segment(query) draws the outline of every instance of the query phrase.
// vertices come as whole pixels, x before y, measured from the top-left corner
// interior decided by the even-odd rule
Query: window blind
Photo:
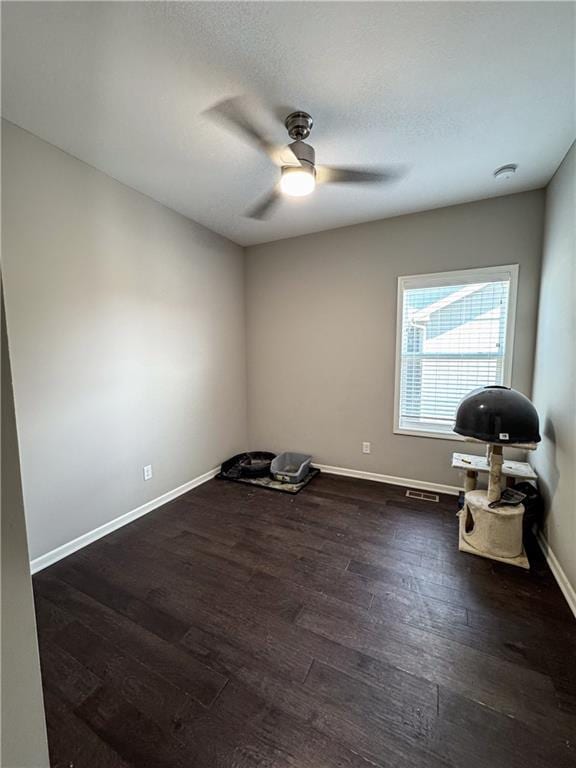
[[[506,359],[506,343],[509,314],[512,274],[499,272],[491,275],[484,270],[471,271],[477,273],[477,281],[471,282],[471,274],[453,282],[439,281],[438,277],[409,278],[400,291],[401,316],[399,396],[397,404],[397,425],[400,430],[451,433],[457,407],[462,398],[472,390],[485,385],[505,383]]]

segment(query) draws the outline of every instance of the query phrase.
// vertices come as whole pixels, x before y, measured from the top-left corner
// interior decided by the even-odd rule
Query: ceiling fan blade
[[[256,123],[255,116],[260,111],[257,105],[251,103],[246,97],[234,97],[218,103],[204,112],[208,118],[234,131],[247,141],[266,153],[273,163],[279,166],[287,164],[299,164],[291,150],[287,147],[275,144]]]
[[[262,199],[246,212],[245,217],[261,220],[269,217],[280,200],[280,191],[276,186],[266,197]]]
[[[377,170],[368,168],[356,167],[345,167],[319,166],[317,169],[317,180],[319,184],[332,183],[352,183],[369,184],[390,182],[398,179],[403,175],[401,171],[391,168],[383,170]]]

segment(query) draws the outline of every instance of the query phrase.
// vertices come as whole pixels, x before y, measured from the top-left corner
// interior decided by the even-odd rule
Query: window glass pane
[[[399,424],[400,428],[451,432],[458,404],[467,393],[480,386],[503,383],[506,331],[510,283],[509,278],[495,281],[409,288],[404,289],[403,300]]]

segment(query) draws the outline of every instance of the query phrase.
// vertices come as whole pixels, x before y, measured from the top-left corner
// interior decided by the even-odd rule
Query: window
[[[395,409],[394,432],[455,439],[452,429],[458,404],[463,397],[475,388],[491,384],[510,386],[518,265],[398,278],[398,310]]]

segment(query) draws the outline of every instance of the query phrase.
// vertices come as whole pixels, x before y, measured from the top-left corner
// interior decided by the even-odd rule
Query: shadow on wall
[[[544,424],[543,435],[546,441],[539,449],[545,451],[546,461],[548,466],[547,481],[545,481],[539,476],[538,485],[544,500],[544,512],[543,527],[545,530],[547,518],[552,500],[556,493],[559,484],[560,474],[557,463],[557,436],[554,422],[547,416]]]

